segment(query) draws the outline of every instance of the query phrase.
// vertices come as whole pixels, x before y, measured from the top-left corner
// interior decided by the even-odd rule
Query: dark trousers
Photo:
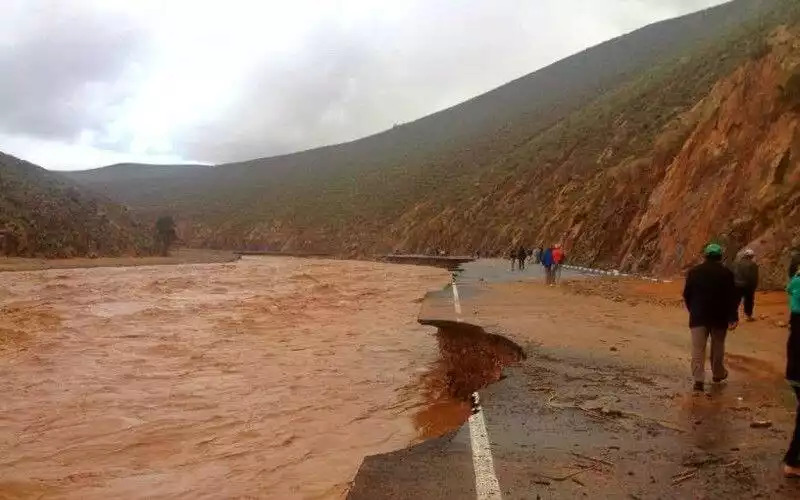
[[[521,257],[523,258],[519,258],[519,268],[520,270],[524,270],[525,268],[525,257]]]
[[[789,448],[784,458],[784,464],[794,467],[800,467],[800,387],[793,387],[798,402],[798,406],[796,414],[795,427]]]
[[[744,303],[744,312],[747,317],[753,317],[755,288],[753,287],[741,287],[737,286],[737,311],[742,302]]]
[[[788,450],[784,458],[784,462],[789,466],[800,467],[800,387],[796,386],[800,383],[800,313],[792,313],[790,321],[790,334],[787,343],[787,360],[786,377],[792,384],[798,403],[794,433]]]
[[[542,266],[544,267],[546,282],[547,285],[553,284],[555,281],[555,275],[554,271],[553,266]]]

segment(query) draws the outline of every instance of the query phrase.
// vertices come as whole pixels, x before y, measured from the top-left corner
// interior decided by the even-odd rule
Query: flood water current
[[[276,498],[342,498],[364,456],[394,450],[457,427],[469,412],[468,404],[447,395],[435,368],[441,360],[434,327],[416,323],[421,300],[426,291],[442,288],[449,280],[447,272],[430,268],[355,262],[253,257],[226,264],[60,270],[0,273],[0,498],[213,498],[246,496]]]

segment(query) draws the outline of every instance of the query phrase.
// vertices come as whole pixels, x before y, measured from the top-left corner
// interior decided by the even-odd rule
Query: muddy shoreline
[[[231,251],[181,248],[173,251],[170,256],[145,256],[141,257],[129,256],[89,258],[52,259],[0,256],[0,272],[14,272],[37,271],[52,269],[80,269],[145,266],[154,266],[159,265],[166,266],[186,264],[205,264],[226,263],[238,260],[241,256]]]

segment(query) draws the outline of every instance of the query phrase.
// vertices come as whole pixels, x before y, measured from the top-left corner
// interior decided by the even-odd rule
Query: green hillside
[[[12,156],[0,153],[0,231],[3,237],[0,246],[0,254],[49,257],[73,257],[78,256],[132,254],[146,252],[150,244],[149,229],[136,223],[125,207],[86,193],[85,188],[80,187],[56,174]]]
[[[168,177],[142,175],[132,181],[129,172],[142,167],[133,165],[76,173],[71,177],[145,214],[168,211],[183,222],[184,238],[206,246],[328,251],[355,256],[391,250],[422,251],[437,247],[456,252],[499,252],[521,240],[532,243],[568,238],[573,257],[587,262],[617,264],[624,259],[625,237],[655,187],[667,161],[679,151],[691,130],[675,125],[720,80],[744,64],[768,55],[767,35],[778,26],[800,19],[800,3],[793,0],[738,0],[718,7],[653,25],[592,48],[452,108],[357,141],[293,154],[207,168],[183,169]],[[615,194],[616,186],[598,173],[629,169],[629,179],[644,182],[633,193]],[[592,238],[579,237],[588,230]]]

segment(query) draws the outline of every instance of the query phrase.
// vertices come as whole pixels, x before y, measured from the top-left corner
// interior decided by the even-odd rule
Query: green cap
[[[714,243],[710,243],[705,247],[703,251],[704,255],[708,256],[712,255],[721,256],[723,252],[722,247],[718,244]]]

